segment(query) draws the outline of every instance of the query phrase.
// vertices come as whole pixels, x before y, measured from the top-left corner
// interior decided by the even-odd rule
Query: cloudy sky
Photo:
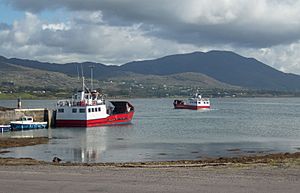
[[[185,53],[197,51],[222,50],[230,50],[247,57],[253,57],[277,69],[287,72],[300,74],[300,0],[207,0],[94,0],[0,0],[0,55],[7,57],[15,57],[62,63],[74,61],[91,61],[119,65],[133,60],[152,59],[172,54]]]

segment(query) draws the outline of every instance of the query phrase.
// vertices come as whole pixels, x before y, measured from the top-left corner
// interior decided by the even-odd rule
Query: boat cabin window
[[[101,108],[99,106],[98,109],[99,113],[101,110]]]
[[[98,112],[98,108],[95,108],[95,112]]]
[[[72,111],[72,113],[77,113],[77,109],[75,108],[73,108]]]
[[[23,117],[19,120],[24,121],[32,121],[32,118],[30,117]]]
[[[89,108],[88,110],[89,114],[91,112],[91,108]]]
[[[58,109],[59,114],[60,113],[64,113],[64,109]]]
[[[96,109],[92,108],[92,112],[96,111],[94,110]]]
[[[86,98],[87,99],[91,99],[92,97],[90,95],[86,95],[85,99]]]
[[[79,113],[85,113],[87,111],[83,108],[81,108],[80,110],[79,108]]]

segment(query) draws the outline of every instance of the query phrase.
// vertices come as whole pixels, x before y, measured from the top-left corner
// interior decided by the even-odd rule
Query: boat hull
[[[88,120],[62,120],[56,119],[56,127],[95,127],[100,126],[115,125],[126,124],[130,124],[134,114],[134,111],[133,111],[126,113],[114,114],[109,116],[105,118],[96,119]]]
[[[11,130],[11,126],[9,125],[0,125],[0,131],[1,133],[6,132],[12,131]]]
[[[26,123],[24,124],[14,123],[9,124],[11,125],[11,129],[12,131],[25,130],[38,129],[42,129],[47,128],[47,123],[40,124]]]
[[[177,104],[173,106],[175,107],[173,108],[178,109],[184,109],[197,110],[206,109],[210,109],[210,106],[196,106],[181,104]]]

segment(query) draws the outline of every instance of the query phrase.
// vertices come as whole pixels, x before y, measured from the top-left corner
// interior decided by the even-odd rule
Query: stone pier
[[[14,121],[18,120],[23,116],[32,116],[34,121],[42,122],[44,121],[48,122],[48,127],[55,123],[54,122],[53,111],[51,110],[42,108],[38,109],[16,109],[10,108],[0,107],[0,124],[8,124],[11,122],[9,121]]]

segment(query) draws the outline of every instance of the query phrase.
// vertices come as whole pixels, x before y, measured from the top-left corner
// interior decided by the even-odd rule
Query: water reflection
[[[103,128],[86,128],[85,131],[85,137],[82,138],[81,145],[81,149],[79,150],[81,155],[81,162],[95,162],[98,160],[100,160],[102,152],[106,151],[106,143],[107,145],[106,138],[106,133],[109,128],[105,127],[101,127]]]
[[[3,137],[18,138],[25,138],[42,137],[48,137],[48,129],[37,129],[35,130],[25,130],[9,132],[1,133],[2,138]]]
[[[130,138],[131,133],[133,126],[129,125],[123,126],[83,128],[65,128],[53,129],[53,139],[51,140],[51,144],[49,144],[49,151],[52,152],[52,156],[56,156],[59,157],[65,161],[78,162],[90,163],[99,162],[106,160],[108,155],[110,158],[114,155],[110,154],[115,151],[113,150],[127,148],[128,139]]]

